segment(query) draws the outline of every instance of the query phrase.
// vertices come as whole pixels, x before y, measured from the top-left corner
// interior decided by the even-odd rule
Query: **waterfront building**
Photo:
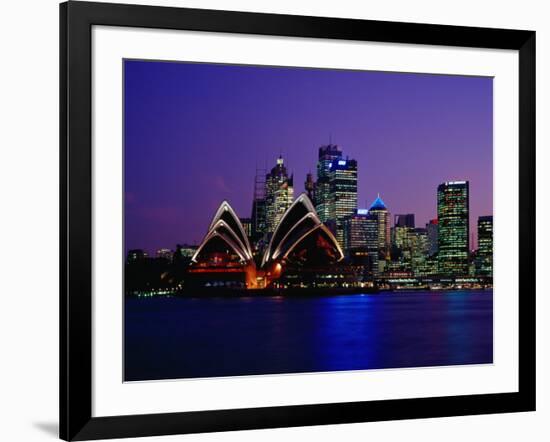
[[[368,220],[369,218],[368,211],[364,209],[358,209],[356,213],[344,219],[343,227],[344,233],[344,252],[349,255],[350,252],[354,250],[367,250],[367,242]]]
[[[438,251],[439,271],[441,275],[454,277],[467,275],[469,270],[469,185],[468,181],[452,181],[439,184],[437,192],[438,228]]]
[[[380,258],[384,260],[389,259],[390,245],[390,214],[379,194],[369,208],[369,214],[376,219],[377,231],[378,247]]]
[[[356,213],[357,209],[357,161],[352,159],[337,159],[331,163],[329,176],[330,184],[329,207],[329,219],[334,221],[335,231],[335,235],[341,247],[344,245],[344,220],[348,217]]]
[[[329,220],[330,208],[330,193],[331,189],[330,180],[330,172],[333,161],[342,158],[342,152],[337,145],[331,144],[320,147],[318,152],[317,173],[317,181],[315,185],[315,199],[313,200],[315,208],[320,220],[325,223]]]
[[[436,255],[438,251],[438,219],[432,219],[426,224],[426,228],[428,239],[428,255],[432,256]]]
[[[433,277],[438,275],[438,263],[437,256],[428,256],[422,261],[418,262],[414,271],[414,277]]]
[[[394,270],[399,269],[403,271],[412,271],[411,266],[411,257],[412,259],[411,251],[414,228],[409,226],[397,223],[392,229],[391,227],[391,243],[390,256]]]
[[[207,233],[191,258],[191,264],[189,268],[186,283],[189,287],[252,288],[257,288],[256,268],[250,243],[240,220],[228,202],[223,201],[216,212],[208,229]]]
[[[197,287],[231,289],[254,289],[270,287],[286,288],[305,281],[314,286],[319,281],[332,280],[333,265],[338,263],[345,257],[333,233],[318,219],[314,206],[304,192],[289,207],[276,225],[260,262],[256,261],[243,225],[228,202],[224,201],[216,212],[205,236],[193,256],[186,275],[186,287]],[[348,274],[342,281],[347,283],[357,270],[349,271],[344,268],[338,268],[336,272],[339,280],[341,274]]]
[[[428,256],[428,239],[427,230],[424,228],[416,228],[411,231],[410,246],[410,251],[411,267],[412,271],[415,276],[422,276]]]
[[[411,271],[415,276],[420,273],[420,269],[423,267],[428,255],[428,239],[427,230],[423,228],[417,228],[401,225],[396,225],[392,230],[392,260],[396,266],[406,271]]]
[[[493,216],[479,216],[477,225],[478,239],[478,248],[476,260],[476,273],[480,276],[487,276],[492,277],[493,271]]]
[[[393,247],[399,250],[400,254],[406,254],[409,250],[410,252],[411,244],[410,245],[412,233],[414,232],[414,227],[395,225],[391,230],[391,242]]]
[[[266,227],[267,233],[271,234],[279,222],[286,211],[291,205],[294,199],[293,184],[293,177],[288,175],[282,156],[277,159],[276,166],[272,168],[270,172],[266,176],[265,192],[266,210]]]

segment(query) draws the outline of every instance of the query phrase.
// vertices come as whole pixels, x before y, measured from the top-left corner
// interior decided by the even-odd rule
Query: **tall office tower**
[[[428,252],[429,256],[434,256],[438,251],[438,219],[432,219],[426,225],[427,234],[428,240]]]
[[[373,278],[377,278],[383,270],[383,266],[379,264],[380,259],[379,246],[379,229],[378,216],[371,214],[367,211],[367,215],[365,221],[366,243],[366,247],[368,254],[369,269]]]
[[[391,240],[392,246],[403,252],[404,251],[410,249],[410,240],[411,234],[414,230],[414,228],[407,226],[403,226],[395,225],[391,230]]]
[[[411,268],[415,276],[423,276],[424,271],[428,255],[428,233],[426,228],[416,228],[412,230],[410,238],[410,246]]]
[[[317,173],[317,181],[315,187],[315,199],[314,204],[320,220],[325,223],[329,220],[329,213],[330,209],[329,205],[330,199],[330,170],[333,161],[342,158],[342,152],[337,145],[329,144],[328,145],[320,147],[318,152]]]
[[[276,166],[272,168],[270,172],[266,176],[266,227],[268,233],[272,233],[279,222],[283,215],[293,202],[293,176],[288,176],[282,155],[277,160]]]
[[[438,225],[438,253],[439,273],[445,276],[463,276],[468,274],[469,260],[469,185],[468,181],[455,181],[442,183],[438,186],[437,197]]]
[[[478,237],[478,250],[477,257],[478,261],[476,268],[478,275],[492,277],[493,271],[493,216],[479,216],[477,225]]]
[[[397,227],[405,227],[414,228],[415,226],[415,218],[414,214],[396,214],[394,217],[394,226]]]
[[[356,213],[344,219],[343,227],[344,235],[344,252],[348,255],[350,251],[362,249],[366,251],[368,243],[367,241],[368,211],[364,209],[358,209]]]
[[[390,246],[390,214],[380,196],[378,196],[369,208],[369,214],[376,218],[377,222],[378,236],[378,247],[381,260],[389,258]]]
[[[251,237],[254,247],[264,237],[267,232],[266,217],[266,169],[257,169],[256,172],[254,186],[254,193],[251,220]]]
[[[312,173],[308,173],[306,177],[306,180],[304,184],[305,190],[307,195],[313,204],[315,204],[315,183],[313,179]]]
[[[344,219],[356,213],[357,209],[357,161],[348,159],[336,159],[331,164],[329,176],[330,185],[329,208],[329,219],[334,221],[335,235],[341,247],[344,247],[344,233],[343,229]]]

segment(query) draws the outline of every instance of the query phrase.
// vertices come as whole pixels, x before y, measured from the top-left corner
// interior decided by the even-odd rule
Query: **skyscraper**
[[[308,173],[306,177],[306,180],[304,184],[304,187],[307,195],[312,202],[313,203],[315,203],[315,183],[313,179],[312,173]]]
[[[478,275],[483,276],[488,276],[492,277],[493,271],[493,216],[480,216],[478,219],[477,229],[478,233],[478,248],[476,268]]]
[[[399,225],[395,225],[391,231],[391,237],[392,245],[398,249],[403,252],[410,248],[410,240],[411,234],[414,230],[414,227]]]
[[[266,169],[257,169],[256,172],[254,186],[254,193],[251,218],[251,240],[255,247],[257,246],[259,241],[263,238],[267,232],[266,207]]]
[[[426,225],[427,234],[428,238],[428,255],[432,256],[438,253],[438,219],[432,219]]]
[[[438,225],[438,255],[439,271],[442,275],[449,276],[463,276],[468,274],[469,248],[469,185],[468,181],[453,181],[443,183],[438,186],[437,197]]]
[[[315,187],[315,199],[314,204],[320,220],[325,223],[329,220],[329,215],[330,209],[329,205],[330,199],[330,170],[333,161],[342,157],[342,152],[337,145],[331,144],[320,147],[318,152],[317,173],[317,181]]]
[[[344,251],[346,254],[353,250],[362,249],[367,250],[367,228],[369,215],[367,210],[362,209],[358,209],[355,214],[345,218],[343,225],[344,235]]]
[[[330,167],[329,178],[330,185],[329,204],[329,220],[334,220],[335,231],[335,235],[341,247],[344,247],[344,234],[343,229],[344,219],[356,213],[357,207],[357,160],[341,159],[334,159]]]
[[[415,276],[422,276],[424,271],[425,265],[428,255],[428,239],[427,230],[424,228],[416,228],[412,229],[410,243],[411,268]]]
[[[270,172],[266,176],[266,190],[265,194],[266,208],[266,229],[268,233],[272,233],[285,212],[292,204],[294,195],[293,190],[293,177],[288,175],[282,156],[277,159],[276,166],[272,168]]]
[[[369,214],[375,218],[377,223],[378,247],[381,259],[386,259],[389,257],[390,245],[390,214],[383,201],[378,194],[378,196],[371,205],[369,209]]]
[[[365,220],[366,246],[368,253],[369,270],[373,278],[377,278],[383,269],[383,266],[379,264],[380,253],[379,250],[379,228],[378,215],[368,212]]]

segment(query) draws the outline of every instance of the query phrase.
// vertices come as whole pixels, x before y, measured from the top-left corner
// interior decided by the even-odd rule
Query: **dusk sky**
[[[294,196],[303,192],[306,173],[315,171],[319,146],[332,142],[340,146],[345,155],[358,161],[358,208],[367,208],[379,193],[391,214],[415,213],[417,228],[436,216],[436,190],[441,181],[470,180],[470,232],[476,234],[477,216],[492,214],[492,183],[493,103],[492,78],[377,72],[137,61],[124,61],[125,97],[125,249],[142,248],[153,254],[159,248],[174,248],[177,243],[198,244],[205,234],[212,216],[222,200],[227,200],[241,217],[250,217],[256,167],[272,168],[281,153],[289,170],[294,173]]]

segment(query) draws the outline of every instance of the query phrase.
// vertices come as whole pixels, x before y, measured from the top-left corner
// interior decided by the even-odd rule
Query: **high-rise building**
[[[270,172],[266,176],[266,231],[272,234],[283,215],[293,202],[294,195],[293,190],[293,179],[292,175],[289,177],[281,155],[277,160],[276,166],[272,168]]]
[[[390,246],[390,214],[383,201],[378,194],[378,196],[371,205],[369,209],[369,214],[375,218],[377,223],[378,247],[381,259],[385,259],[389,258]]]
[[[254,186],[254,192],[251,219],[251,240],[255,248],[257,246],[259,241],[266,235],[267,231],[266,206],[266,169],[257,169],[256,172]]]
[[[396,214],[394,217],[394,227],[404,227],[415,228],[415,218],[414,214]]]
[[[468,274],[469,260],[469,185],[468,181],[453,181],[443,183],[438,186],[437,197],[438,223],[438,256],[439,270],[440,274],[447,276],[463,276]]]
[[[493,216],[479,216],[477,225],[478,237],[478,247],[476,269],[477,274],[481,276],[488,276],[492,277],[493,271]]]
[[[436,255],[438,251],[438,219],[432,219],[426,225],[427,234],[428,240],[428,255],[432,256]]]
[[[307,195],[312,202],[313,204],[315,201],[315,183],[313,179],[313,177],[311,173],[307,173],[306,180],[304,184],[305,190]]]
[[[412,230],[410,240],[410,250],[411,268],[415,276],[423,276],[425,266],[428,255],[428,239],[427,230],[424,228],[416,228]]]
[[[423,228],[417,228],[411,227],[410,218],[408,223],[396,223],[392,230],[392,259],[394,267],[398,267],[402,270],[411,272],[416,276],[421,276],[421,270],[424,266],[428,255],[428,237],[427,230]]]
[[[315,198],[314,202],[316,210],[320,220],[325,223],[329,221],[330,207],[330,192],[331,188],[330,181],[330,172],[333,161],[342,158],[342,152],[337,145],[331,144],[320,147],[318,152],[317,173],[317,181],[315,187]]]
[[[329,220],[334,220],[335,231],[335,235],[341,247],[344,247],[344,236],[343,225],[346,218],[356,213],[357,207],[357,161],[353,160],[340,158],[333,161],[330,168],[330,173]]]
[[[367,214],[365,222],[366,242],[366,246],[368,254],[369,269],[373,278],[377,278],[383,270],[383,265],[380,264],[379,239],[379,220],[377,216],[372,214],[367,211]]]
[[[368,227],[369,218],[368,211],[364,209],[358,209],[355,214],[345,218],[343,225],[344,235],[344,251],[347,255],[351,251],[361,249],[367,250],[368,241],[367,237],[368,231],[367,225]]]
[[[414,230],[414,228],[409,226],[403,226],[395,225],[391,230],[391,238],[392,246],[398,249],[402,252],[408,251],[410,248],[410,242],[411,234]]]

